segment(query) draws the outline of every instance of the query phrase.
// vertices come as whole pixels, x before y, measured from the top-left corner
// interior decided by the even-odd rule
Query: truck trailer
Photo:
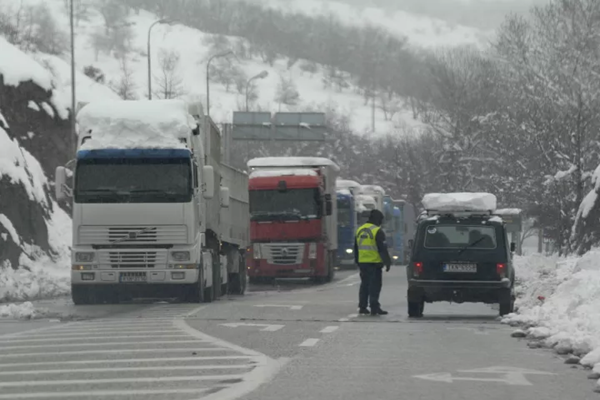
[[[305,157],[268,157],[252,159],[248,163],[250,175],[249,184],[251,246],[247,258],[248,273],[251,283],[278,278],[309,278],[316,282],[327,282],[333,279],[335,271],[337,244],[337,221],[336,178],[340,168],[333,162],[327,158]]]
[[[246,280],[244,256],[249,240],[249,211],[247,189],[247,174],[221,163],[221,134],[215,124],[205,115],[201,104],[188,104],[179,100],[159,100],[155,101],[126,101],[92,102],[81,108],[77,115],[79,140],[76,158],[68,164],[73,173],[73,187],[67,185],[67,168],[58,166],[56,173],[56,193],[58,200],[73,196],[73,236],[71,276],[72,298],[75,304],[89,304],[118,301],[124,298],[147,297],[178,297],[190,302],[209,302],[228,292],[243,294]]]

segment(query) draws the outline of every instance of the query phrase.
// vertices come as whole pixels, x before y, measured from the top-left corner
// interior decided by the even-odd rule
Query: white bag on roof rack
[[[471,212],[475,211],[484,212],[491,212],[495,210],[497,205],[497,200],[495,195],[488,193],[434,193],[426,194],[421,201],[426,211],[453,212]]]

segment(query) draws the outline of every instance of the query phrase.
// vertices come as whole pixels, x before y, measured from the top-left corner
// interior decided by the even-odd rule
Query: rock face
[[[41,251],[51,256],[53,250],[49,243],[47,221],[52,210],[53,204],[49,196],[53,189],[45,177],[52,178],[56,167],[67,162],[71,152],[68,121],[62,120],[51,104],[52,93],[41,88],[31,81],[23,82],[16,86],[5,85],[3,77],[0,73],[0,146],[4,147],[0,151],[0,267],[9,266],[15,269],[19,267],[19,260],[24,252],[31,257],[36,255],[29,253]]]

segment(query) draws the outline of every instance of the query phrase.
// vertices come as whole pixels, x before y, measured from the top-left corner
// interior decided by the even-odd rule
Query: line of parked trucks
[[[209,302],[227,293],[244,294],[248,276],[251,283],[278,278],[309,278],[316,282],[331,282],[337,267],[354,265],[353,242],[355,229],[366,220],[371,209],[380,209],[386,217],[385,228],[391,253],[397,264],[406,263],[417,217],[412,206],[401,200],[394,200],[380,187],[339,179],[339,167],[330,159],[314,157],[269,157],[249,160],[246,173],[224,163],[220,131],[200,105],[176,100],[91,102],[83,106],[77,114],[79,143],[76,157],[65,167],[57,168],[55,186],[57,199],[72,198],[73,234],[71,276],[73,301],[77,304],[111,303],[137,297],[178,297],[191,302]]]

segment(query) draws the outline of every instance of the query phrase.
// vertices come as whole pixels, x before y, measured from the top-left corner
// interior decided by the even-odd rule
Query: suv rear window
[[[496,249],[497,245],[496,238],[496,227],[490,226],[440,225],[431,225],[426,228],[425,239],[425,247],[433,249],[457,249],[469,246],[474,249]]]

